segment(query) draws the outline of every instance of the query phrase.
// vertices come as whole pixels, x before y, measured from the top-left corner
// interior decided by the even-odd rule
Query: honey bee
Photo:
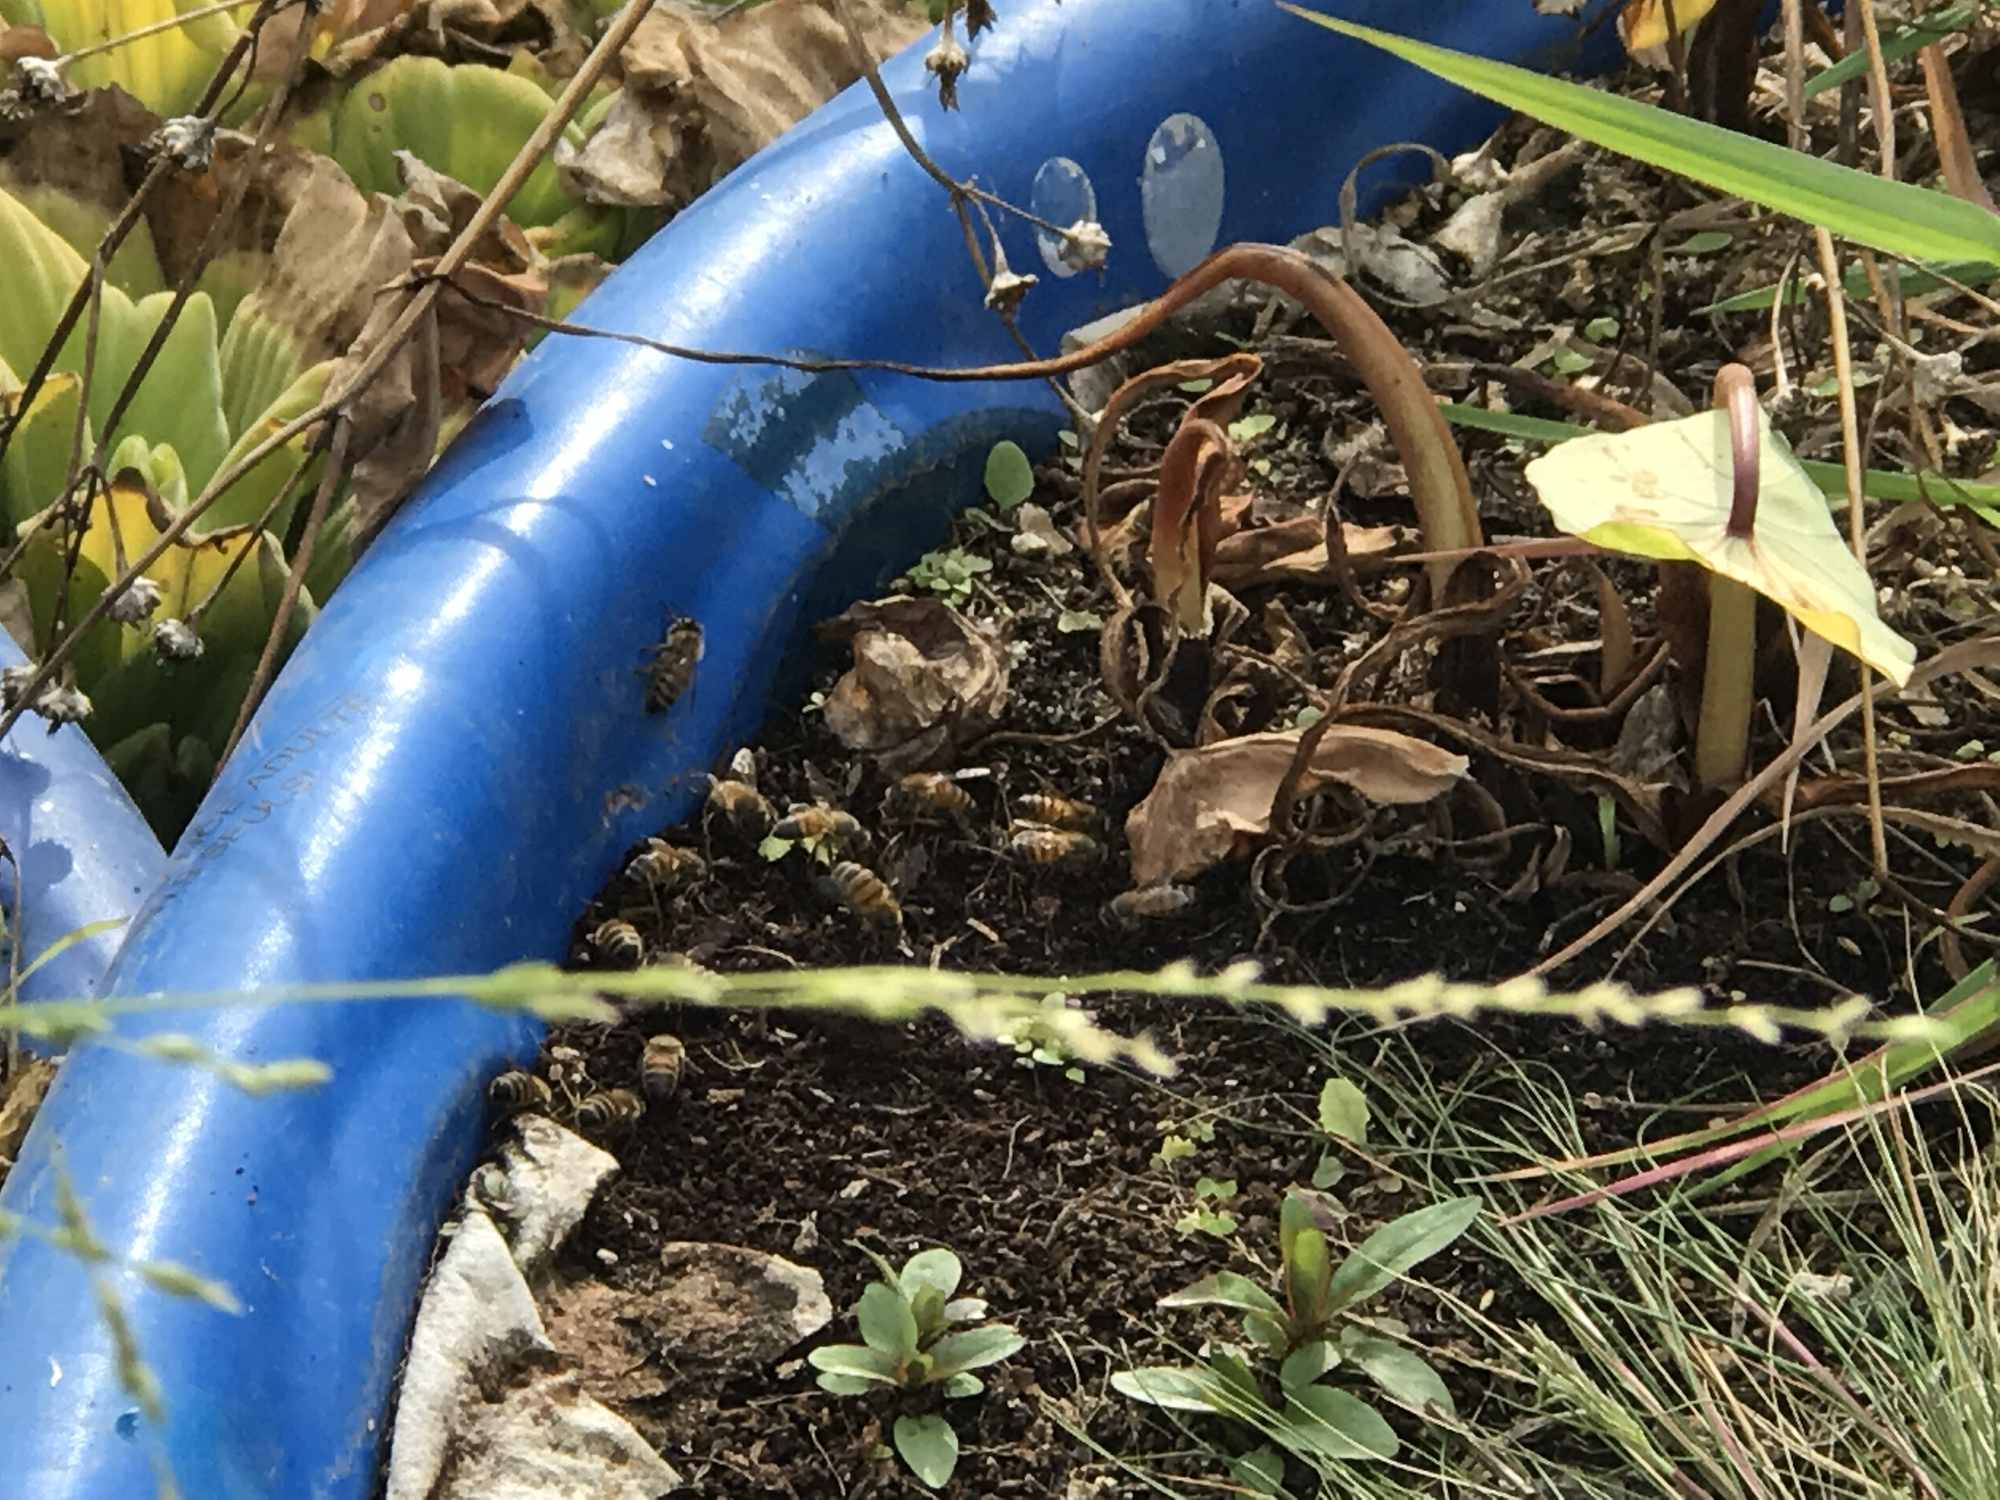
[[[940,772],[917,772],[900,777],[885,792],[882,803],[883,814],[893,820],[911,823],[939,822],[948,819],[962,822],[973,808],[972,798],[949,774]]]
[[[509,1070],[494,1078],[488,1088],[489,1101],[498,1114],[509,1116],[533,1110],[547,1112],[553,1105],[553,1093],[548,1082],[535,1074],[520,1070]]]
[[[1195,902],[1194,892],[1188,887],[1168,882],[1146,886],[1127,891],[1113,898],[1106,906],[1107,917],[1117,925],[1129,928],[1146,922],[1162,920],[1176,916],[1185,911]]]
[[[892,891],[882,879],[864,866],[852,861],[843,861],[834,865],[825,879],[826,887],[839,902],[863,921],[873,924],[901,924],[901,909]]]
[[[1010,832],[1008,843],[1010,851],[1028,863],[1035,865],[1081,865],[1095,862],[1103,853],[1097,842],[1084,833],[1034,824],[1017,824]]]
[[[772,836],[797,842],[811,840],[838,846],[862,842],[865,836],[860,823],[849,814],[821,803],[791,805],[787,816],[771,829]]]
[[[635,1127],[643,1114],[643,1103],[637,1094],[628,1089],[616,1088],[590,1094],[579,1103],[576,1110],[576,1124],[585,1134],[602,1139],[625,1134]]]
[[[1057,829],[1088,830],[1097,820],[1097,809],[1086,803],[1049,793],[1038,793],[1020,797],[1014,804],[1016,821],[1038,824]]]
[[[645,1045],[640,1068],[641,1085],[647,1099],[656,1105],[665,1103],[677,1091],[685,1062],[686,1048],[678,1037],[665,1033],[651,1037]]]
[[[725,823],[743,843],[750,845],[758,844],[771,833],[777,818],[775,810],[750,782],[738,779],[711,777],[707,806],[712,813],[720,815]]]
[[[648,714],[666,713],[690,687],[704,648],[702,627],[695,621],[685,617],[672,618],[661,641],[647,650],[648,664],[644,671],[647,683],[645,704]]]
[[[663,894],[696,883],[706,875],[707,867],[702,858],[691,850],[675,847],[655,837],[646,841],[643,851],[632,859],[625,870],[628,877],[652,887],[656,893]]]
[[[611,964],[626,968],[636,968],[643,959],[645,948],[644,940],[636,928],[629,922],[613,917],[602,922],[591,932],[590,944],[597,954]]]

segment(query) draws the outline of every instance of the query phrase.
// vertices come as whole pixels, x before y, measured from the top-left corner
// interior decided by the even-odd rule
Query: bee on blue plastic
[[[692,686],[697,665],[701,659],[704,647],[702,627],[695,621],[685,617],[672,618],[661,641],[647,649],[648,664],[643,670],[647,685],[645,703],[648,714],[666,713]]]

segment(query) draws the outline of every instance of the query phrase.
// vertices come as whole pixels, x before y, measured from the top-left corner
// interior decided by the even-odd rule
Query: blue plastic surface
[[[92,924],[130,919],[158,880],[167,857],[143,817],[81,729],[65,726],[51,736],[40,719],[24,718],[0,746],[0,914],[12,914],[20,892],[20,965],[24,970],[55,945]],[[77,939],[26,977],[19,993],[28,1000],[90,997],[124,936],[122,925]],[[27,660],[9,635],[0,630],[0,669],[20,665]]]
[[[942,537],[949,511],[975,497],[986,448],[1003,435],[1046,453],[1061,416],[1043,385],[939,385],[877,374],[815,376],[684,363],[618,343],[552,337],[515,372],[325,609],[184,839],[106,981],[119,992],[182,991],[468,971],[563,954],[573,919],[628,845],[689,811],[706,770],[754,730],[797,632]],[[206,1500],[372,1494],[394,1376],[440,1212],[481,1144],[483,1082],[534,1045],[533,1027],[459,1003],[234,1009],[160,1019],[246,1060],[313,1055],[334,1065],[332,1089],[254,1101],[190,1071],[91,1049],[65,1067],[0,1203],[51,1220],[60,1157],[102,1238],[135,1256],[177,1259],[230,1284],[247,1309],[239,1319],[125,1284],[136,1335],[170,1406],[163,1434],[135,1420],[80,1267],[31,1241],[0,1248],[0,1498],[123,1500],[152,1493],[151,1457],[162,1442],[184,1494]],[[1346,170],[1369,147],[1413,137],[1462,150],[1499,118],[1493,108],[1254,0],[1009,0],[961,84],[962,113],[940,113],[914,48],[884,74],[939,163],[1013,200],[1069,208],[1091,197],[1115,244],[1108,275],[1057,276],[1018,221],[1004,230],[1014,268],[1040,274],[1023,326],[1048,351],[1062,330],[1150,295],[1213,244],[1289,236],[1332,219]],[[1015,356],[978,292],[944,196],[904,155],[865,91],[852,89],[753,160],[660,235],[590,299],[579,319],[691,345],[972,365]],[[1519,60],[1568,62],[1576,23],[1538,18],[1526,0],[1346,0],[1345,15]],[[678,615],[701,622],[706,648],[691,689],[667,715],[644,712],[644,653]]]

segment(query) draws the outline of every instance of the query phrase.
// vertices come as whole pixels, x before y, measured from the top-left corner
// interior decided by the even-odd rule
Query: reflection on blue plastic
[[[933,384],[873,371],[827,379],[683,362],[628,344],[553,336],[523,361],[321,613],[196,819],[106,978],[120,992],[212,990],[468,972],[566,955],[575,916],[633,843],[696,807],[704,774],[753,733],[802,627],[872,588],[942,536],[950,510],[976,497],[985,450],[1003,435],[1047,455],[1064,413],[1044,384]],[[484,1083],[537,1039],[521,1017],[433,1000],[403,1004],[258,1006],[153,1017],[235,1058],[318,1057],[336,1071],[331,1089],[250,1100],[211,1077],[98,1048],[67,1064],[0,1197],[5,1209],[51,1222],[65,1170],[98,1235],[129,1254],[177,1260],[232,1287],[245,1309],[235,1318],[111,1273],[166,1400],[166,1423],[134,1427],[85,1267],[34,1240],[0,1246],[0,1500],[126,1500],[153,1493],[152,1461],[165,1454],[185,1494],[205,1500],[358,1500],[373,1493],[394,1376],[441,1211],[482,1145]],[[1155,250],[1182,228],[1148,214],[1142,164],[1160,122],[1197,115],[1227,154],[1219,224],[1195,223],[1198,239],[1281,239],[1335,218],[1338,185],[1364,150],[1411,137],[1461,150],[1499,118],[1492,107],[1261,4],[1219,7],[1210,0],[1012,0],[963,83],[961,112],[939,110],[917,46],[883,71],[914,129],[942,167],[1018,203],[1053,157],[1078,163],[1115,247],[1105,272],[1046,279],[1027,298],[1020,327],[1035,346],[1161,289]],[[1018,352],[981,300],[947,199],[904,155],[866,90],[850,90],[732,175],[597,290],[578,317],[672,343],[735,350],[813,349],[919,363],[985,364]],[[1489,0],[1345,0],[1355,19],[1517,59],[1552,59],[1576,25]],[[647,712],[644,667],[667,619],[698,620],[706,645],[693,682],[668,713]],[[1013,265],[1034,263],[1033,226],[1000,218]],[[1408,171],[1367,173],[1362,210]]]
[[[1027,205],[1030,212],[1048,224],[1066,228],[1097,219],[1097,198],[1089,177],[1080,164],[1065,156],[1055,156],[1044,162],[1033,178]],[[1078,274],[1078,269],[1065,262],[1063,238],[1038,227],[1035,238],[1045,267],[1054,275],[1065,278]]]
[[[1162,273],[1170,279],[1185,274],[1215,249],[1224,211],[1227,169],[1215,134],[1200,117],[1182,111],[1161,122],[1145,145],[1141,178],[1141,195],[1148,248]]]

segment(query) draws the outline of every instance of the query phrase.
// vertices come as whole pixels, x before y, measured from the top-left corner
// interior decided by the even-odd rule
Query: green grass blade
[[[1410,40],[1280,2],[1283,9],[1330,30],[1380,48],[1450,82],[1593,143],[1771,209],[1819,225],[1840,236],[1910,260],[2000,262],[2000,216],[1949,195],[1877,177],[1598,90],[1501,63]]]
[[[1919,23],[1882,37],[1881,52],[1885,63],[1902,59],[1969,26],[1978,8],[1971,4],[1962,4],[1926,17]],[[1815,74],[1804,83],[1803,96],[1807,99],[1863,75],[1868,67],[1867,49],[1857,49],[1846,57]]]

